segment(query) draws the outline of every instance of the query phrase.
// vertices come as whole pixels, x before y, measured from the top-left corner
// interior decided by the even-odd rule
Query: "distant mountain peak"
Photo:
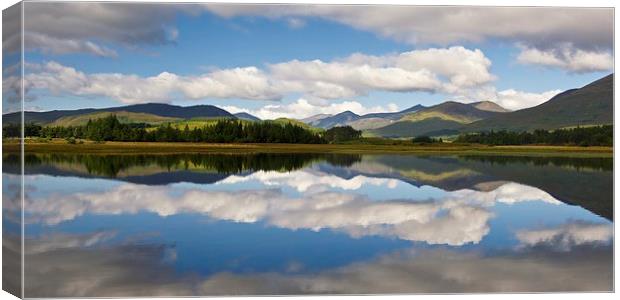
[[[24,112],[26,122],[32,122],[42,124],[48,124],[64,117],[95,113],[108,112],[116,112],[143,113],[162,117],[179,118],[184,119],[222,117],[234,118],[234,116],[227,111],[212,105],[197,105],[185,107],[181,106],[163,103],[142,103],[123,106],[104,108],[89,108],[73,110],[58,110],[39,112]],[[22,120],[20,113],[10,113],[8,114],[3,114],[3,121],[9,123],[18,123]]]
[[[238,118],[238,119],[252,121],[261,121],[261,119],[253,115],[246,112],[238,112],[240,113],[235,113],[234,116]]]
[[[301,122],[314,126],[316,123],[325,118],[333,116],[330,114],[317,114],[306,118],[300,119]]]
[[[466,132],[477,132],[494,130],[527,131],[538,129],[544,129],[549,130],[573,126],[613,124],[613,73],[577,89],[571,89],[558,94],[547,101],[536,106],[506,113],[499,114],[493,117],[466,125],[462,130]]]
[[[359,115],[349,110],[347,110],[345,111],[337,114],[334,116],[343,115],[351,115],[360,117],[359,116]]]
[[[348,110],[343,112],[314,121],[310,123],[311,125],[322,128],[329,128],[337,126],[344,126],[351,122],[358,120],[360,116]]]
[[[480,110],[486,111],[497,112],[507,112],[511,111],[507,109],[494,102],[490,101],[480,101],[478,102],[470,103],[470,105]]]

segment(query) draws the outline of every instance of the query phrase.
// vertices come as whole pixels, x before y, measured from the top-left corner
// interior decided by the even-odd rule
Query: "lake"
[[[240,295],[513,292],[609,291],[613,289],[613,165],[612,158],[434,155],[257,154],[99,155],[29,154],[24,157],[25,297],[35,297]],[[3,172],[4,258],[19,257],[20,183],[19,156],[5,154]],[[5,270],[18,270],[18,265],[6,265]]]

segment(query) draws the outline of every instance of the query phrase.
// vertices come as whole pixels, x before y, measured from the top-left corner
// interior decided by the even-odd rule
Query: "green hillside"
[[[478,109],[486,111],[499,112],[507,112],[511,111],[503,107],[494,102],[490,101],[481,101],[479,102],[472,103],[468,104]]]
[[[600,124],[613,124],[613,73],[581,88],[566,91],[555,96],[547,102],[534,107],[512,112],[504,113],[488,119],[478,121],[464,126],[461,131],[468,132],[474,132],[494,130],[529,131],[537,129],[554,129],[575,126],[580,126]]]
[[[381,128],[370,130],[365,134],[368,136],[395,137],[411,137],[427,135],[431,136],[448,135],[456,133],[456,129],[461,127],[462,123],[451,120],[447,120],[434,117],[436,118],[430,118],[418,121],[400,121]]]
[[[214,125],[220,120],[231,119],[233,118],[221,117],[214,117],[212,118],[196,118],[185,120],[178,120],[174,122],[171,122],[171,126],[176,128],[183,129],[187,125],[190,130],[197,128],[202,128],[208,126]],[[243,123],[250,121],[238,120]]]
[[[40,112],[30,111],[24,112],[25,123],[36,123],[42,125],[46,125],[54,122],[64,117],[75,116],[94,113],[111,112],[117,113],[121,112],[140,113],[172,118],[182,119],[203,118],[224,117],[235,118],[232,114],[218,107],[210,105],[197,105],[185,107],[161,103],[147,103],[143,104],[137,104],[125,106],[104,108],[90,108],[74,110],[57,110]],[[21,122],[21,112],[6,113],[2,116],[4,124],[17,124]]]
[[[314,127],[303,122],[298,120],[287,118],[277,118],[279,119],[271,120],[267,120],[263,122],[272,122],[280,124],[286,124],[290,123],[290,124],[299,126],[305,129],[310,130],[314,132],[320,132],[325,131],[321,128]]]
[[[372,117],[370,118],[365,118],[354,121],[348,123],[346,124],[350,126],[357,130],[367,130],[380,128],[388,125],[394,122],[394,121],[384,118]]]
[[[178,118],[166,117],[145,113],[137,113],[122,111],[116,112],[100,112],[77,115],[62,117],[51,123],[47,126],[78,126],[85,125],[90,120],[100,119],[112,115],[116,115],[117,119],[122,123],[145,123],[155,125],[161,124],[167,122],[173,122],[179,120]]]
[[[466,124],[500,114],[502,113],[491,111],[478,109],[475,105],[465,104],[453,101],[449,101],[420,110],[406,115],[401,118],[400,121],[418,121],[435,118]]]
[[[416,111],[405,115],[399,120],[383,127],[367,130],[364,136],[401,137],[412,137],[425,135],[432,136],[450,135],[458,133],[457,129],[461,128],[463,125],[483,119],[502,114],[501,112],[478,109],[477,106],[481,103],[466,104],[450,101]]]

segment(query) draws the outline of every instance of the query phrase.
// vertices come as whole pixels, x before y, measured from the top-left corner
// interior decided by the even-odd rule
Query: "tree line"
[[[139,123],[121,123],[114,114],[106,117],[88,121],[86,125],[78,126],[42,126],[35,124],[24,124],[24,136],[31,137],[75,139],[83,139],[95,141],[128,141],[151,142],[199,142],[222,143],[292,143],[309,144],[332,143],[356,139],[361,136],[361,131],[355,130],[349,126],[332,128],[322,133],[318,133],[298,125],[290,123],[279,123],[266,121],[260,122],[244,122],[232,119],[223,119],[202,127],[189,128],[188,124],[182,129],[169,123],[152,128],[149,124]],[[4,127],[3,137],[20,137],[21,127],[15,124],[9,124]]]
[[[518,132],[502,130],[503,131],[493,131],[460,135],[455,141],[461,143],[472,143],[492,145],[522,145],[535,144],[558,145],[595,146],[613,146],[613,125],[602,125],[604,126],[578,127],[565,129],[547,130],[535,130],[532,132]]]

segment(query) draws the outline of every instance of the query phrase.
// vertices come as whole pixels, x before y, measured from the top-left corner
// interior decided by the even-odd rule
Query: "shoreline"
[[[436,154],[440,153],[470,155],[486,155],[560,156],[609,157],[613,157],[613,147],[547,146],[536,145],[518,146],[459,145],[444,144],[412,145],[382,145],[360,144],[258,144],[188,143],[180,142],[176,143],[162,142],[116,142],[73,144],[52,142],[42,143],[27,141],[25,145],[25,153],[59,153],[112,154],[163,154],[186,153],[338,153],[361,154]],[[14,142],[3,142],[3,151],[15,153],[20,151],[19,143]]]

